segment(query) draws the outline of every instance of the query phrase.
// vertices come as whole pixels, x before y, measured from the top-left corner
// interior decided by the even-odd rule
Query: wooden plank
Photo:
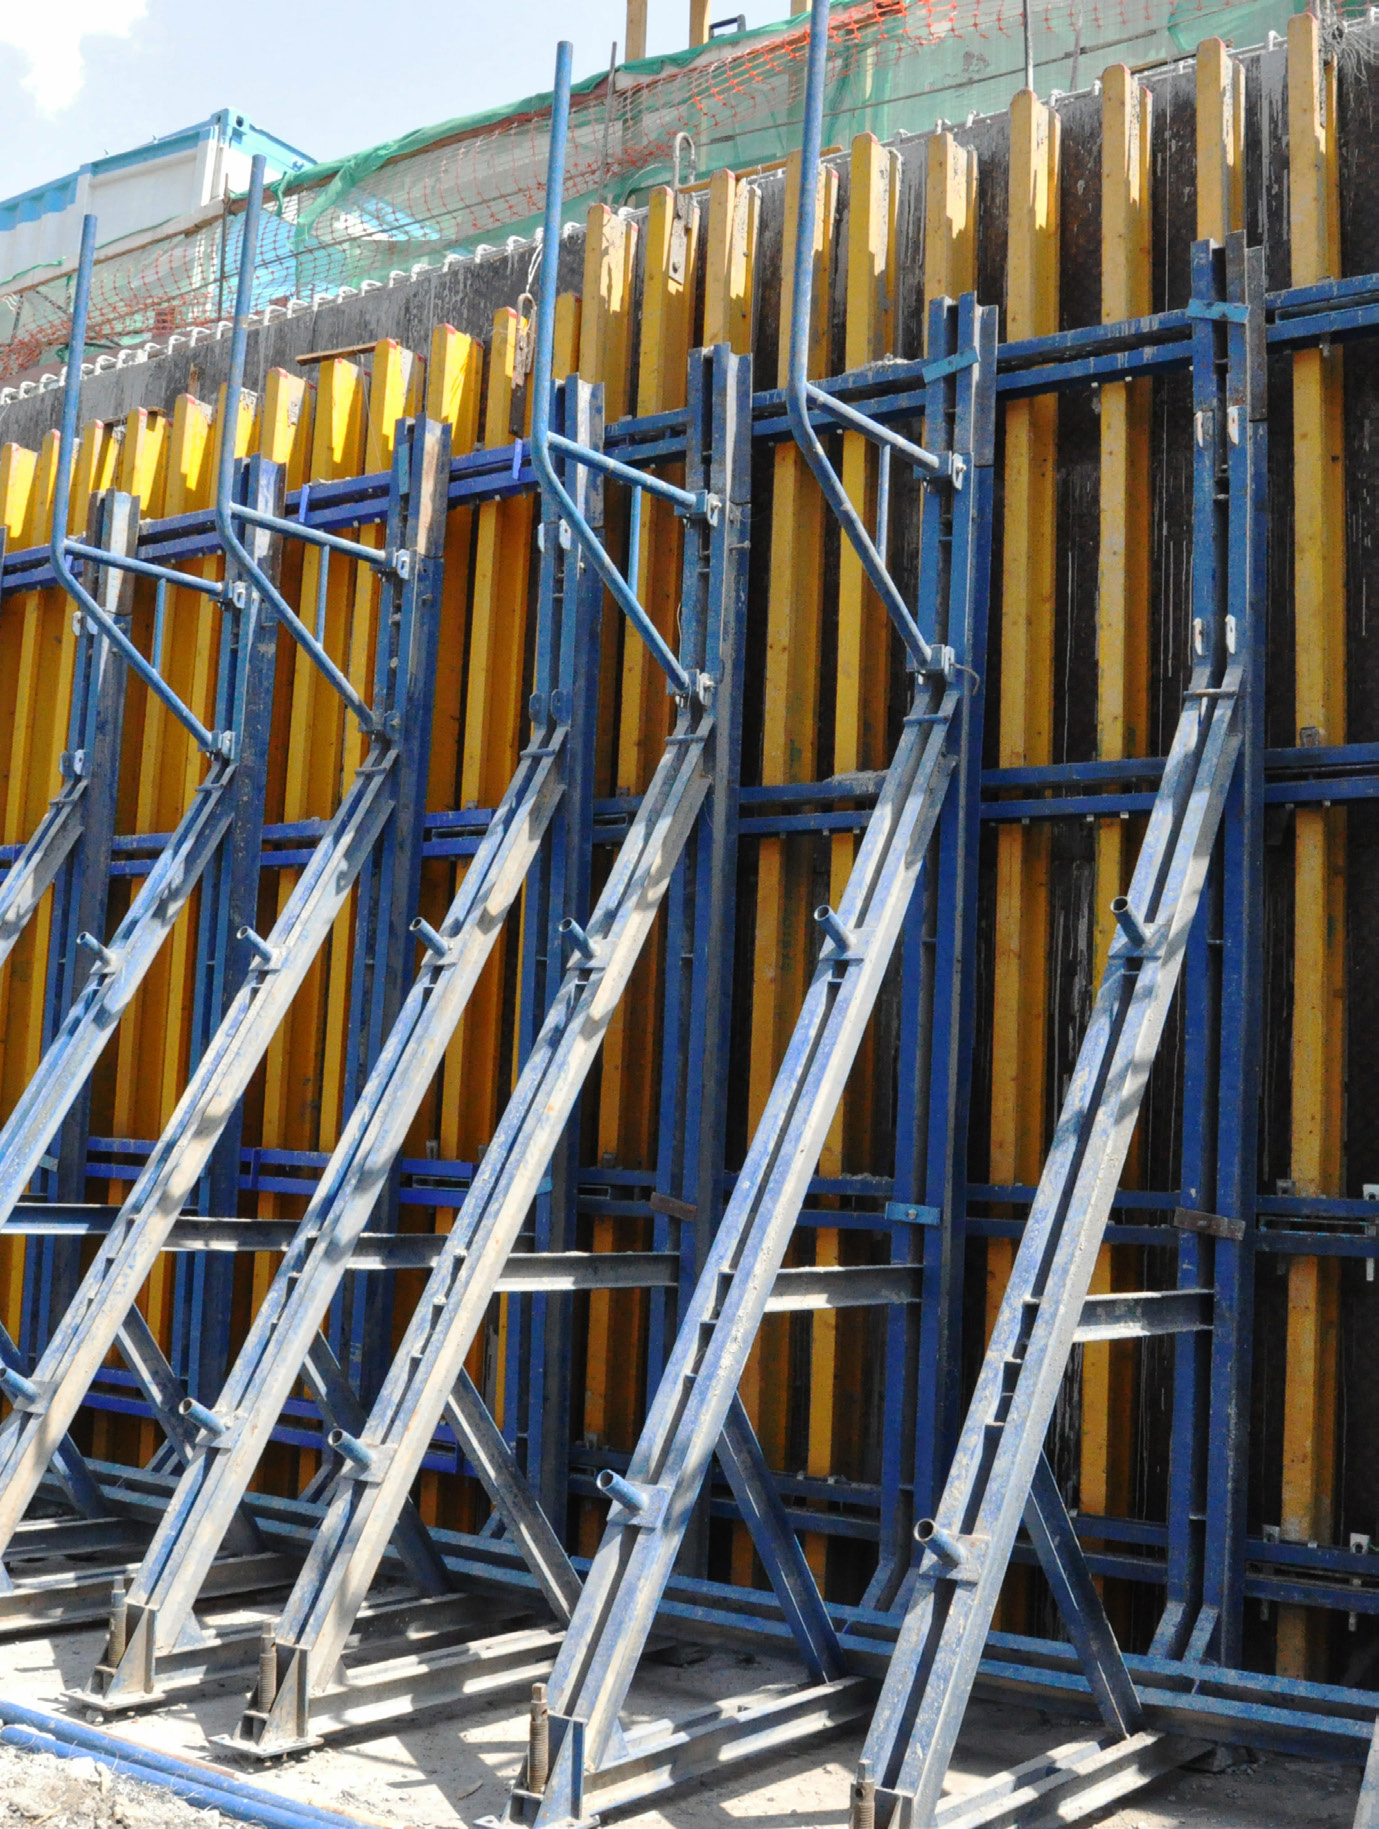
[[[29,835],[30,758],[39,710],[34,694],[34,671],[43,658],[43,631],[54,593],[27,593],[10,599],[0,620],[6,630],[6,675],[14,682],[10,715],[0,742],[7,756],[2,838],[4,843],[21,844]],[[12,950],[0,986],[0,1030],[4,1039],[0,1068],[0,1109],[9,1112],[33,1073],[37,1059],[33,1015],[42,998],[42,961],[37,954],[39,934],[34,922]],[[49,533],[58,448],[58,433],[48,433],[32,467],[15,457],[10,461],[10,514],[18,527],[14,542],[21,548],[46,543]]]
[[[496,807],[515,769],[525,717],[524,683],[528,624],[535,600],[534,539],[536,497],[481,504],[474,548],[472,599],[468,617],[469,656],[462,731],[451,771],[458,761],[460,805]],[[476,1160],[493,1134],[509,1082],[510,1063],[504,1053],[505,1003],[520,950],[517,932],[503,931],[473,995],[445,1058],[438,1118],[438,1149],[443,1157]],[[489,447],[510,442],[516,389],[526,383],[524,322],[508,307],[495,314],[484,403],[484,438]],[[468,1529],[477,1525],[477,1487],[471,1482],[423,1487],[425,1511],[446,1524]],[[579,335],[578,301],[564,294],[557,302],[554,369],[562,375],[574,367]],[[466,1368],[487,1396],[497,1395],[484,1375],[486,1330],[477,1339]],[[465,436],[474,441],[479,403],[476,373],[465,400]],[[448,1231],[455,1212],[446,1208],[436,1212],[436,1228]],[[499,1338],[507,1306],[501,1297],[495,1309]],[[529,388],[521,427],[529,428]]]
[[[850,164],[844,366],[848,371],[880,358],[894,349],[895,221],[900,175],[900,157],[867,132],[853,140]],[[840,541],[833,767],[837,774],[885,767],[890,665],[889,619],[849,542]],[[808,1399],[807,1473],[821,1479],[836,1471],[837,1421],[841,1412],[851,1430],[864,1410],[858,1337],[865,1318],[826,1309],[810,1316],[811,1370]],[[877,1066],[873,1025],[869,1025],[819,1163],[821,1175],[878,1169],[872,1153]],[[841,477],[846,491],[869,528],[876,526],[877,449],[859,433],[842,435]],[[859,836],[843,832],[830,841],[830,904],[839,905],[855,860]],[[814,1230],[816,1265],[841,1264],[841,1234],[831,1227]],[[819,1581],[825,1580],[829,1537],[811,1532],[804,1539],[805,1552]]]
[[[464,665],[468,631],[475,510],[467,504],[450,509],[447,519],[435,696],[427,794],[428,812],[454,808],[460,794],[464,717]],[[478,440],[483,402],[483,345],[447,324],[433,330],[426,375],[426,412],[431,418],[450,423],[454,455],[471,453]],[[443,859],[423,859],[421,877],[421,913],[436,926],[440,926],[462,869]],[[442,1073],[429,1090],[408,1137],[407,1153],[421,1158],[433,1148],[439,1155]],[[440,1523],[441,1481],[435,1470],[424,1470],[420,1478],[419,1503],[427,1523]],[[396,1312],[409,1313],[425,1282],[424,1273],[404,1272],[397,1277]],[[402,1230],[433,1230],[438,1215],[406,1206],[398,1219]]]
[[[924,331],[927,338],[928,308],[934,299],[945,297],[956,299],[976,287],[977,152],[960,144],[951,132],[943,131],[930,135],[926,153],[923,284],[924,288]]]
[[[535,511],[532,497],[485,503],[479,509],[469,630],[470,654],[462,753],[459,805],[495,808],[514,768],[520,732],[522,672]],[[439,1147],[443,1158],[473,1160],[491,1137],[499,1114],[503,1080],[501,1038],[503,994],[508,948],[501,936],[446,1055]],[[495,317],[488,362],[484,435],[489,447],[508,443],[521,326],[516,311],[504,307]],[[437,1223],[446,1230],[453,1215],[438,1213]]]
[[[627,0],[626,8],[624,62],[636,61],[646,56],[647,21],[648,0]]]
[[[769,786],[817,778],[825,505],[802,455],[788,439],[774,450],[761,781]],[[758,849],[749,1075],[749,1130],[758,1122],[800,1008],[816,949],[811,911],[815,845],[811,836],[761,839]],[[785,1466],[789,1417],[790,1318],[777,1315],[764,1320],[739,1387],[770,1467]],[[838,173],[828,166],[818,175],[810,375],[824,375],[829,367],[828,303],[838,204]],[[777,385],[786,383],[800,161],[796,153],[787,163]],[[734,1533],[733,1579],[744,1584],[752,1580],[754,1558],[749,1536],[741,1528]]]
[[[688,357],[693,339],[695,294],[699,255],[700,210],[695,200],[682,201],[667,187],[658,187],[650,198],[645,233],[640,343],[636,380],[636,411],[643,416],[685,405]],[[655,1160],[654,1119],[658,1087],[646,1066],[657,1058],[661,936],[659,926],[649,941],[609,1030],[603,1049],[599,1118],[599,1148],[624,1166],[650,1166]],[[628,630],[623,638],[615,792],[639,796],[647,787],[663,750],[673,711],[664,676],[642,641]],[[640,600],[661,634],[675,647],[684,529],[670,505],[644,497],[639,572],[635,582]],[[683,478],[682,465],[663,469],[670,481]]]
[[[1043,765],[1052,760],[1057,397],[1043,396],[1007,405],[1001,631],[999,766]],[[1002,823],[998,836],[990,1175],[996,1184],[1037,1182],[1045,1146],[1049,833],[1040,825]],[[1008,213],[1008,294],[1005,335],[1015,339],[1050,333],[1058,328],[1059,117],[1026,90],[1012,102]],[[987,1335],[1006,1287],[1015,1248],[1010,1240],[991,1240],[987,1249]]]
[[[334,1149],[344,1117],[344,1076],[348,1051],[348,1032],[357,892],[336,917],[330,938],[322,1061],[319,1149]],[[424,385],[425,367],[418,357],[393,339],[385,338],[374,344],[363,466],[365,474],[376,474],[391,468],[399,418],[417,411]],[[352,684],[366,701],[373,701],[381,580],[369,565],[354,566],[353,597],[345,670]],[[367,737],[353,717],[347,715],[343,726],[340,793],[362,761],[367,749]],[[383,524],[373,523],[358,530],[359,543],[379,551],[387,536]]]
[[[290,822],[331,816],[338,800],[345,708],[313,664],[293,643],[288,666],[279,671],[275,696],[275,728],[285,736],[281,818]],[[330,942],[309,970],[285,1020],[266,1052],[260,1141],[264,1147],[308,1150],[318,1147],[322,1049]],[[362,473],[364,459],[366,402],[363,373],[357,365],[338,359],[318,366],[312,422],[308,481],[325,481]],[[338,660],[346,655],[353,596],[353,563],[336,556],[329,568],[324,624],[325,647]],[[295,600],[304,621],[315,630],[321,559],[317,548],[306,548],[285,568],[285,584],[297,586]],[[266,888],[269,925],[283,909],[300,873],[285,867]],[[296,1218],[304,1208],[302,1196],[260,1195],[261,1217]],[[264,1473],[282,1479],[297,1457],[276,1451],[265,1459]],[[256,1264],[254,1306],[261,1300],[276,1260],[268,1256]]]
[[[760,192],[725,168],[713,174],[710,184],[704,259],[705,269],[704,346],[727,344],[736,354],[751,354],[752,340],[754,279],[760,208]]]
[[[115,1135],[156,1139],[172,1114],[187,1078],[195,980],[199,893],[193,894],[168,937],[119,1030],[115,1084]],[[152,695],[145,694],[136,821],[139,832],[169,832],[191,803],[206,764],[189,735]],[[224,612],[200,592],[173,588],[167,591],[162,655],[164,675],[203,722],[213,724],[216,677]],[[163,507],[168,516],[211,506],[223,412],[215,416],[207,405],[186,394],[176,402],[169,441]],[[139,1303],[165,1351],[170,1343],[177,1262],[166,1255],[156,1265]],[[253,423],[254,402],[245,399],[234,434],[236,451],[246,450]],[[139,1425],[139,1459],[151,1457],[162,1436],[152,1421]],[[187,565],[189,575],[208,578],[220,575],[220,560],[205,558]],[[142,592],[144,618],[151,614],[152,595]]]
[[[1198,45],[1196,61],[1197,237],[1223,242],[1227,234],[1243,226],[1244,204],[1244,71],[1231,57],[1222,39],[1206,38]]]
[[[632,368],[636,266],[639,231],[637,222],[600,204],[591,207],[587,220],[578,372],[586,379],[602,378],[606,424],[628,413],[632,396]],[[622,613],[610,595],[605,591],[601,635],[601,664],[595,766],[596,793],[610,796],[614,788],[618,729],[619,672],[616,663],[622,644]],[[612,552],[625,550],[628,508],[624,492],[611,489],[605,493],[605,537]]]
[[[661,186],[651,194],[645,229],[640,343],[636,377],[636,412],[647,415],[685,405],[701,238],[700,203]],[[599,1160],[625,1167],[655,1167],[664,914],[650,936],[609,1029],[602,1049],[598,1120]],[[587,1436],[619,1449],[633,1447],[642,1410],[649,1303],[645,1291],[592,1292],[590,1296],[583,1415]],[[673,710],[664,676],[639,637],[624,629],[614,790],[621,795],[642,795],[663,752]],[[685,525],[667,504],[644,496],[637,592],[658,630],[675,648]],[[594,1249],[645,1249],[651,1244],[649,1221],[595,1221]],[[580,1544],[592,1551],[601,1528],[602,1505],[581,1507]],[[663,468],[670,480],[682,480],[682,464]],[[611,674],[616,647],[605,646],[605,667]]]
[[[1046,765],[1052,758],[1058,400],[1050,395],[1010,402],[1006,407],[998,766]],[[998,830],[994,955],[990,1177],[997,1184],[1038,1182],[1046,1143],[1046,1112],[1050,833],[1042,821],[1028,826],[1003,822]],[[1006,338],[1046,335],[1059,327],[1060,119],[1030,91],[1020,91],[1010,109]],[[988,1240],[986,1255],[986,1333],[989,1338],[1012,1269],[1015,1241]],[[1023,1630],[1028,1583],[1012,1572],[998,1616],[1004,1630]]]
[[[1300,1192],[1324,1196],[1344,1194],[1346,813],[1343,807],[1298,807],[1295,817],[1291,1173]],[[1293,357],[1295,701],[1298,741],[1346,742],[1346,605],[1343,358],[1340,350],[1309,349]],[[1335,1527],[1340,1309],[1340,1260],[1299,1258],[1289,1263],[1281,1524],[1285,1541],[1331,1543]],[[1288,33],[1289,183],[1292,284],[1306,285],[1341,276],[1335,64],[1322,59],[1320,22],[1309,13],[1292,19]],[[1319,1610],[1279,1607],[1275,1666],[1281,1676],[1326,1676],[1327,1617]]]
[[[4,661],[12,676],[7,777],[3,807],[3,842],[22,845],[33,832],[60,783],[59,757],[66,746],[75,641],[68,601],[63,591],[49,590],[11,599],[2,614],[11,635]],[[46,896],[10,955],[0,989],[0,1030],[4,1036],[4,1102],[8,1110],[40,1062],[52,900]],[[10,461],[10,498],[3,510],[7,525],[17,525],[24,545],[48,538],[58,435],[51,434],[38,464]],[[73,497],[69,526],[85,531],[91,485],[110,464],[111,444],[106,427],[94,422],[85,426],[73,464]],[[0,1313],[13,1338],[18,1336],[21,1316],[25,1250],[18,1241],[0,1257]]]
[[[1144,755],[1147,741],[1151,524],[1150,435],[1150,382],[1104,385],[1100,392],[1100,505],[1097,644],[1097,753],[1102,760]],[[1102,322],[1113,324],[1152,310],[1152,97],[1126,66],[1114,65],[1102,79]],[[1102,1516],[1126,1516],[1132,1497],[1135,1351],[1130,1342],[1088,1344],[1083,1348],[1080,1480],[1081,1509]],[[1109,905],[1126,889],[1138,838],[1119,817],[1097,822],[1094,887],[1095,956],[1093,982],[1099,981],[1115,926]],[[1099,1252],[1091,1287],[1096,1294],[1137,1287],[1135,1253],[1107,1246]],[[1122,1181],[1135,1186],[1137,1149],[1134,1145]]]

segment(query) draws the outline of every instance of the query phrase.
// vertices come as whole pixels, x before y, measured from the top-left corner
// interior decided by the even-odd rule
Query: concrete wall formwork
[[[1358,1204],[1379,1184],[1379,1085],[1371,1068],[1379,690],[1371,423],[1379,404],[1373,343],[1270,355],[1266,773],[1259,973],[1243,987],[1217,964],[1230,886],[1219,867],[1200,916],[1200,943],[1157,1060],[1093,1291],[1163,1290],[1197,1273],[1200,1241],[1173,1217],[1219,1199],[1213,1088],[1200,1082],[1210,1013],[1249,993],[1261,1011],[1239,1293],[1238,1377],[1250,1395],[1234,1438],[1245,1494],[1229,1640],[1244,1667],[1355,1685],[1379,1681],[1379,1418],[1363,1344],[1376,1322],[1375,1239]],[[1187,377],[1171,373],[1009,401],[1000,414],[991,621],[968,1208],[950,1215],[949,1396],[917,1388],[918,1343],[895,1384],[893,1317],[880,1307],[770,1316],[740,1390],[825,1595],[843,1604],[866,1596],[897,1505],[923,1517],[1003,1290],[1113,932],[1108,903],[1124,889],[1190,667],[1193,425]],[[1112,67],[1097,86],[882,147],[870,134],[827,159],[819,181],[811,367],[818,376],[921,353],[926,302],[974,287],[1010,341],[1185,307],[1191,243],[1244,229],[1276,289],[1378,271],[1379,30],[1328,33],[1304,14],[1283,43],[1240,54],[1207,39],[1194,60],[1144,73]],[[782,1056],[816,954],[810,910],[837,898],[904,709],[900,647],[793,443],[755,449],[727,1169],[737,1168]],[[456,457],[527,437],[531,247],[524,246],[253,328],[238,447],[284,465],[288,491],[386,470],[399,418],[422,410],[449,423]],[[797,161],[774,171],[655,193],[638,213],[598,208],[561,242],[556,368],[602,385],[608,423],[684,408],[688,352],[715,341],[752,356],[757,390],[784,381]],[[532,491],[452,505],[445,545],[420,912],[437,921],[525,740],[539,561]],[[1209,1378],[1185,1385],[1183,1347],[1152,1338],[1076,1351],[1050,1435],[1051,1457],[1123,1644],[1143,1652],[1163,1629],[1182,1435],[1208,1426]],[[567,1546],[591,1554],[605,1509],[593,1474],[633,1446],[667,1349],[661,1292],[619,1288],[569,1296],[563,1360],[532,1376],[543,1349],[526,1297],[499,1295],[467,1368],[511,1440],[541,1433],[528,1408],[554,1385],[568,1419]],[[72,528],[102,488],[133,491],[148,522],[208,505],[229,342],[208,337],[87,381]],[[245,1099],[240,1215],[295,1220],[345,1121],[354,905],[343,912]],[[668,970],[664,917],[609,1035],[583,1107],[579,1247],[596,1253],[656,1248],[659,1079]],[[793,1267],[891,1263],[898,1221],[885,1213],[915,1099],[896,1074],[902,1029],[923,982],[896,957],[787,1261]],[[494,954],[404,1151],[401,1229],[444,1233],[521,1064],[524,937],[517,923]],[[198,958],[191,905],[95,1075],[86,1199],[117,1202],[186,1084]],[[50,588],[0,597],[0,840],[17,850],[57,789],[75,637],[66,601]],[[274,713],[260,900],[265,933],[357,761],[357,740],[313,668],[283,645]],[[662,681],[610,605],[605,613],[596,762],[595,888],[669,728]],[[126,718],[108,922],[116,921],[151,847],[181,816],[197,780],[190,740],[133,684]],[[58,396],[44,392],[0,408],[0,514],[10,565],[47,538]],[[284,585],[353,680],[367,687],[379,596],[368,568],[336,563],[321,595],[314,554],[287,558]],[[46,916],[39,914],[0,973],[0,1120],[13,1107],[50,1033]],[[102,1472],[153,1461],[161,1433],[116,1367],[94,1385],[75,1432]],[[425,1522],[459,1534],[481,1530],[489,1501],[447,1432],[434,1441],[416,1494]],[[356,1371],[379,1379],[422,1283],[412,1269],[348,1297],[332,1328],[370,1328]],[[19,1237],[0,1241],[0,1319],[31,1357],[55,1321],[35,1291],[52,1258]],[[258,1473],[261,1493],[315,1497],[324,1451],[315,1407],[295,1398]],[[139,1301],[176,1372],[194,1376],[192,1260],[167,1252]],[[209,704],[215,607],[175,592],[166,609],[165,663],[193,707]],[[667,636],[677,627],[683,526],[658,504],[642,521],[640,595]],[[761,1586],[763,1573],[726,1487],[715,1487],[699,1556],[708,1577]],[[272,1275],[273,1254],[245,1252],[201,1326],[233,1354]],[[1022,1563],[1007,1579],[999,1625],[1058,1635],[1043,1577]],[[913,587],[921,490],[896,475],[891,560]],[[854,501],[875,503],[876,455],[855,433],[838,435],[838,463]],[[917,1411],[939,1416],[930,1462],[914,1450]],[[608,538],[625,551],[628,507],[612,489]],[[136,586],[135,638],[152,640],[153,597]]]

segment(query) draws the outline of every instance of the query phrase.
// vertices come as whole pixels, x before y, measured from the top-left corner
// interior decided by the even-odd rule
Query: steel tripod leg
[[[815,1580],[739,1395],[734,1393],[716,1450],[744,1521],[758,1546],[765,1569],[812,1678],[820,1682],[835,1681],[845,1673],[845,1659]]]
[[[239,1736],[261,1750],[283,1750],[310,1741],[309,1694],[330,1680],[387,1543],[398,1510],[442,1415],[524,1219],[641,949],[708,788],[713,719],[690,708],[684,711],[583,937],[589,952],[577,951],[416,1310],[364,1433],[363,1446],[377,1468],[376,1477],[342,1477],[300,1579],[280,1619],[276,1695],[271,1710],[247,1712]]]
[[[446,1414],[463,1444],[495,1508],[502,1517],[557,1619],[567,1622],[579,1597],[580,1583],[571,1562],[535,1496],[512,1451],[467,1372],[463,1370],[446,1402]]]
[[[1106,1726],[1120,1736],[1138,1732],[1144,1714],[1102,1603],[1046,1455],[1041,1455],[1032,1482],[1024,1520],[1069,1634],[1077,1648]]]
[[[216,1405],[217,1413],[236,1418],[232,1434],[200,1441],[130,1589],[129,1605],[157,1616],[157,1649],[176,1645],[234,1511],[240,1504],[307,1357],[321,1370],[325,1345],[319,1330],[349,1263],[350,1249],[375,1210],[416,1109],[424,1097],[560,800],[566,732],[562,725],[527,752],[442,925],[423,953],[422,967],[261,1306]],[[98,1668],[92,1688],[111,1704],[135,1700],[152,1681],[150,1659],[142,1652],[117,1671]],[[399,1546],[424,1592],[442,1591],[450,1584],[435,1550],[416,1539],[421,1526],[408,1501],[413,1522]],[[349,1384],[331,1384],[327,1369],[322,1394],[341,1412],[335,1421],[353,1436],[365,1421]]]
[[[318,1334],[307,1354],[302,1372],[330,1425],[357,1439],[365,1424],[366,1415],[358,1397],[323,1334]],[[413,1501],[409,1497],[399,1516],[394,1545],[413,1580],[423,1593],[434,1595],[448,1592],[452,1585],[443,1558]]]
[[[783,1063],[683,1320],[626,1476],[627,1500],[613,1504],[604,1537],[552,1675],[552,1717],[584,1724],[578,1733],[566,1726],[543,1798],[522,1787],[510,1799],[508,1822],[577,1822],[585,1774],[618,1755],[619,1715],[711,1458],[722,1438],[742,1372],[880,985],[957,760],[949,744],[960,715],[957,693],[949,692],[933,713],[921,698],[908,719],[888,775]],[[828,1669],[836,1654],[807,1590],[794,1583],[797,1550],[772,1574],[812,1647],[810,1656]],[[747,1446],[739,1428],[730,1439],[729,1460]],[[771,1555],[770,1528],[758,1544]]]
[[[390,758],[385,752],[366,764],[271,934],[268,953],[237,998],[86,1275],[76,1297],[33,1372],[34,1397],[20,1400],[0,1426],[0,1548],[7,1544],[140,1290],[236,1103],[348,893],[349,886],[388,815]]]
[[[1251,429],[1263,414],[1262,266],[1235,236],[1226,255],[1205,243],[1194,248],[1194,289],[1201,307],[1193,361],[1199,421],[1194,493],[1198,536],[1195,552],[1196,663],[1127,894],[1112,904],[1119,927],[935,1519],[927,1522],[928,1545],[864,1751],[877,1787],[877,1821],[931,1825],[1022,1516],[1026,1510],[1109,1214],[1183,962],[1243,737],[1243,708],[1258,610],[1254,466],[1263,448]],[[1125,1713],[1130,1700],[1095,1620],[1089,1676],[1103,1706]],[[1067,1554],[1056,1574],[1064,1582],[1079,1580],[1075,1557]],[[1235,295],[1228,309],[1218,293],[1222,266]],[[1036,1531],[1053,1516],[1046,1504],[1036,1518]]]

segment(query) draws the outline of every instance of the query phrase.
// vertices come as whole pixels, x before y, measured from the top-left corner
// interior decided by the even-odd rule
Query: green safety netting
[[[550,97],[541,93],[518,103],[415,131],[335,162],[311,167],[280,182],[267,215],[256,281],[256,306],[283,305],[411,276],[416,269],[536,230],[543,208]],[[777,162],[798,142],[807,39],[805,20],[715,39],[707,46],[629,64],[576,85],[571,114],[565,205],[568,218],[582,218],[591,202],[626,205],[660,182],[685,181],[691,159],[699,178],[725,166],[740,170]],[[866,129],[883,139],[1005,107],[1023,80],[1021,0],[867,0],[833,9],[825,141],[843,145]],[[1143,66],[1191,52],[1202,37],[1218,34],[1243,47],[1285,27],[1296,0],[1032,0],[1032,33],[1038,88],[1066,91],[1088,83],[1113,61]],[[223,320],[236,281],[241,217],[230,208],[212,219],[99,259],[92,291],[92,350],[118,351]],[[0,383],[61,355],[70,319],[70,272],[27,275],[0,296]]]

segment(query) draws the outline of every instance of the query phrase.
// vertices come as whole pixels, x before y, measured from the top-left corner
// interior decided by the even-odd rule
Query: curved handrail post
[[[811,407],[900,455],[933,480],[961,489],[965,472],[962,458],[931,453],[809,382],[808,371],[817,206],[817,175],[821,164],[830,0],[812,0],[796,221],[786,404],[792,435],[903,640],[913,668],[922,674],[952,678],[955,660],[950,648],[926,640],[823,448],[810,417]]]
[[[127,634],[78,579],[70,564],[68,528],[72,463],[79,432],[82,364],[84,359],[98,219],[89,214],[84,217],[73,299],[73,314],[64,384],[63,409],[54,485],[49,546],[50,559],[57,582],[191,735],[199,748],[210,755],[232,756],[233,732],[211,733],[130,640]],[[104,564],[121,565],[120,555],[108,555],[78,544],[75,550]],[[168,570],[167,577],[186,583],[182,575]]]
[[[261,153],[253,158],[242,235],[225,398],[225,427],[220,441],[215,508],[215,525],[227,553],[247,575],[256,591],[271,605],[299,644],[360,722],[366,733],[373,734],[379,727],[374,712],[264,572],[239,535],[234,524],[237,518],[362,558],[377,568],[398,569],[398,555],[309,530],[301,523],[252,511],[234,502],[235,444],[234,433],[243,387],[249,315],[257,263],[266,161]]]
[[[711,697],[712,682],[684,668],[637,598],[633,585],[621,574],[555,470],[551,456],[552,449],[641,490],[670,500],[681,513],[715,519],[719,506],[712,497],[682,489],[551,432],[550,415],[559,252],[571,84],[572,44],[562,40],[558,45],[551,118],[533,372],[531,451],[533,466],[544,495],[553,500],[576,541],[665,674],[672,692],[681,699]]]

